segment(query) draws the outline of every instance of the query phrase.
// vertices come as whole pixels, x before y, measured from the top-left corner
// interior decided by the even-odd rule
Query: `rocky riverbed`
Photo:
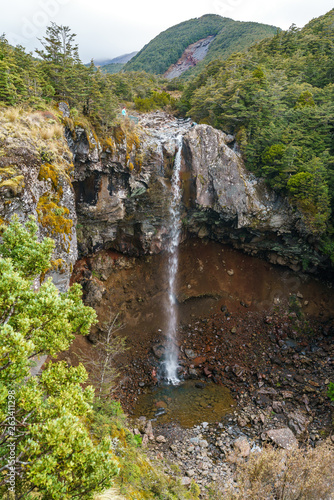
[[[133,422],[135,433],[142,432],[143,442],[153,460],[163,461],[169,474],[180,475],[184,484],[188,484],[193,479],[201,486],[203,497],[210,486],[219,490],[234,483],[236,466],[268,443],[286,449],[297,444],[315,446],[330,436],[334,444],[333,427],[334,407],[327,396],[327,386],[333,373],[334,349],[332,343],[333,325],[327,322],[322,325],[306,324],[293,312],[286,314],[276,311],[270,316],[246,313],[242,316],[226,315],[227,311],[208,319],[198,321],[184,330],[181,342],[183,346],[183,369],[185,376],[196,377],[199,392],[204,390],[209,378],[211,384],[223,384],[230,388],[236,402],[236,407],[214,422],[201,422],[189,428],[182,427],[170,416],[170,423],[161,423],[159,416],[149,421],[144,415]],[[190,333],[194,327],[200,330],[202,342],[196,343],[197,356],[189,346],[193,344]],[[223,337],[226,344],[226,355],[221,352],[221,341]],[[125,406],[127,397],[123,392],[121,398]],[[137,396],[144,389],[139,387],[135,392]],[[236,327],[240,333],[236,342],[236,335]],[[156,364],[151,356],[152,365]],[[165,464],[174,464],[174,468]]]
[[[327,395],[328,385],[333,379],[334,349],[333,343],[334,325],[332,314],[334,297],[331,285],[269,264],[212,242],[190,240],[180,247],[180,271],[177,290],[179,309],[178,347],[181,378],[195,384],[198,393],[193,396],[196,408],[189,403],[189,414],[193,417],[198,412],[198,421],[180,421],[173,410],[172,398],[154,398],[163,381],[159,380],[166,342],[164,335],[165,312],[163,308],[165,289],[163,256],[152,256],[141,259],[126,257],[110,251],[78,262],[73,277],[83,284],[86,303],[95,306],[101,321],[88,338],[78,338],[65,356],[69,362],[76,363],[78,349],[90,354],[97,339],[101,339],[111,312],[118,311],[125,328],[119,332],[124,335],[129,349],[118,358],[119,379],[114,394],[129,416],[134,432],[140,432],[149,455],[186,483],[193,478],[202,487],[204,498],[209,485],[233,484],[236,465],[268,442],[283,448],[295,443],[315,447],[333,434],[334,407]],[[229,391],[229,402],[223,411],[214,410],[213,401],[207,401],[206,390],[211,387],[220,387]],[[213,409],[210,419],[204,411],[208,406]],[[151,406],[146,402],[152,393]]]

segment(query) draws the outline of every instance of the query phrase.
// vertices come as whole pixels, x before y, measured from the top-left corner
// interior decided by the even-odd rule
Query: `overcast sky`
[[[20,44],[32,51],[40,46],[37,38],[43,37],[46,27],[52,21],[60,25],[69,26],[77,36],[76,40],[79,45],[80,56],[83,62],[88,62],[92,59],[107,59],[139,50],[148,42],[162,31],[185,20],[211,13],[242,21],[254,21],[274,25],[286,30],[294,23],[300,28],[313,18],[324,14],[333,8],[333,0],[169,0],[163,3],[155,0],[7,0],[6,7],[2,8],[0,33],[5,33],[10,43],[14,45]]]

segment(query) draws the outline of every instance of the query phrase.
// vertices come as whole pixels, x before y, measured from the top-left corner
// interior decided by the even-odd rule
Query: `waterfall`
[[[178,349],[176,343],[176,336],[178,324],[178,320],[177,307],[175,295],[176,291],[176,279],[178,271],[178,262],[179,258],[178,249],[181,231],[180,208],[181,198],[180,173],[182,149],[182,135],[177,136],[177,150],[175,158],[171,189],[172,196],[169,208],[170,230],[170,238],[167,249],[168,251],[168,266],[167,270],[168,280],[168,290],[167,313],[168,322],[167,331],[167,343],[165,353],[165,364],[166,376],[168,383],[175,384],[179,384],[178,372]]]

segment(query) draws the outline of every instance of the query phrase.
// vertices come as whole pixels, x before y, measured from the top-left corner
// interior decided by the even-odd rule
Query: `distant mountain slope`
[[[207,54],[211,44],[215,38],[215,36],[210,36],[200,40],[188,46],[183,53],[180,59],[176,63],[171,65],[168,70],[164,73],[164,77],[168,79],[172,79],[181,75],[189,69],[197,66],[199,62],[205,58]]]
[[[246,48],[255,42],[267,37],[273,36],[277,32],[277,27],[257,23],[247,22],[240,22],[227,18],[212,14],[208,14],[199,18],[191,19],[172,27],[161,33],[150,42],[134,57],[124,67],[124,71],[138,71],[142,70],[156,74],[164,74],[170,67],[178,62],[184,52],[190,45],[195,43],[210,36],[216,37],[211,43],[203,62],[209,61],[215,58],[226,59],[232,52]]]
[[[205,65],[216,59],[226,60],[232,53],[242,51],[257,42],[265,38],[273,37],[280,29],[276,27],[254,22],[246,22],[234,21],[233,24],[226,25],[218,34],[210,45],[209,49],[204,61],[199,63],[191,73],[198,73]]]
[[[118,73],[124,68],[125,64],[123,63],[109,63],[111,64],[107,64],[100,67],[100,70],[103,72],[101,73],[106,73],[113,74]]]
[[[128,61],[129,61],[139,52],[135,51],[134,52],[127,54],[122,55],[112,59],[94,60],[94,65],[100,68],[103,73],[108,73],[112,74],[120,72]],[[84,66],[88,67],[91,65],[88,63]]]
[[[126,54],[121,55],[112,59],[104,60],[98,60],[94,61],[97,66],[103,66],[111,64],[125,64],[133,58],[138,52],[139,51],[134,51],[134,52]]]

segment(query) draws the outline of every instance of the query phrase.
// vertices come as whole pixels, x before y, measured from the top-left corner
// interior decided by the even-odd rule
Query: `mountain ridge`
[[[139,51],[132,51],[134,52],[123,54],[121,55],[111,59],[104,59],[94,60],[95,65],[100,66],[105,66],[111,64],[125,64],[131,60],[138,52]]]
[[[274,36],[279,28],[259,23],[237,21],[214,14],[207,14],[198,18],[194,18],[171,27],[162,32],[142,48],[124,67],[124,71],[144,71],[155,74],[163,74],[182,57],[185,50],[191,45],[212,35],[216,38],[209,47],[207,55],[203,58],[203,64],[213,59],[225,59],[233,52],[247,48],[254,43],[268,37]]]

